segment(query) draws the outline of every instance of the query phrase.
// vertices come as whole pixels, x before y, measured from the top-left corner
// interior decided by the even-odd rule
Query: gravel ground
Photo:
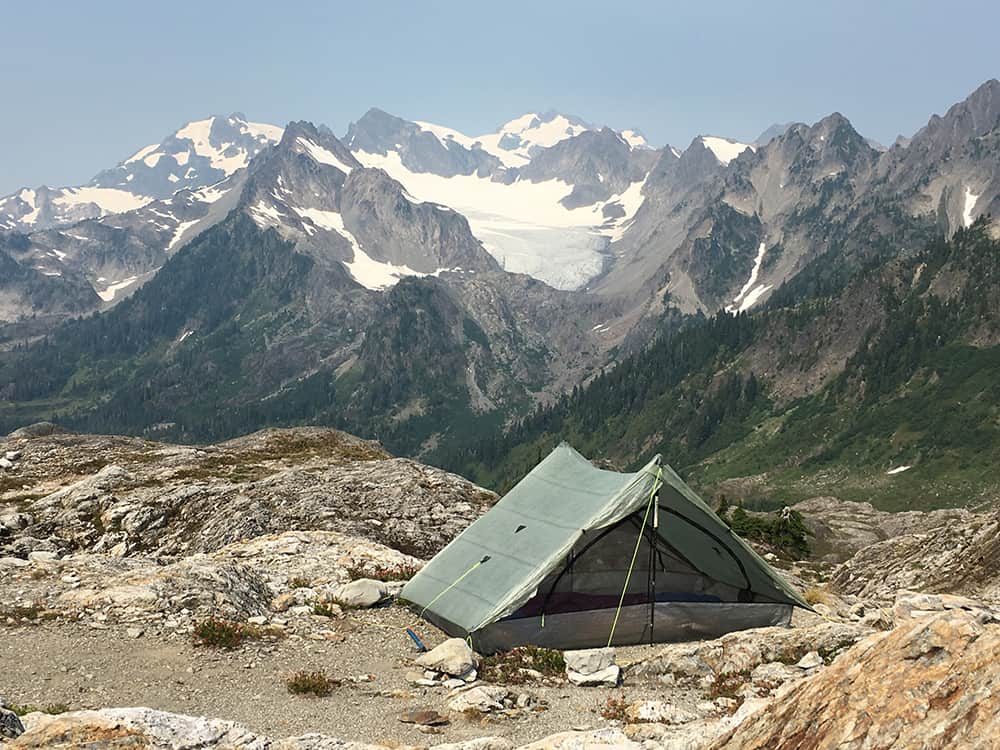
[[[183,636],[129,638],[122,625],[99,631],[73,622],[45,622],[28,626],[0,628],[0,694],[18,705],[66,704],[70,709],[141,705],[174,712],[234,720],[273,738],[318,732],[351,740],[381,743],[423,744],[455,741],[494,733],[523,744],[565,729],[605,725],[599,711],[610,695],[666,699],[692,710],[701,697],[698,693],[651,684],[616,690],[568,686],[511,686],[513,693],[528,692],[548,704],[548,710],[474,720],[459,714],[433,740],[414,726],[399,722],[400,713],[418,707],[446,712],[446,689],[416,687],[405,680],[415,652],[403,629],[414,622],[412,613],[398,605],[351,613],[344,620],[331,620],[331,628],[344,637],[342,643],[293,637],[271,642],[259,642],[231,652],[195,647]],[[346,682],[327,699],[289,695],[284,682],[292,672],[313,669],[344,680],[367,674],[376,676],[371,682]],[[422,621],[416,628],[430,648],[445,636]],[[631,647],[622,653],[622,661],[637,659],[651,647]]]

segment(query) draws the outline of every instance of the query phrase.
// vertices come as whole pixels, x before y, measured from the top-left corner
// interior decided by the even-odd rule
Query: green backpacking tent
[[[600,470],[563,442],[487,512],[451,542],[406,584],[401,594],[421,615],[453,636],[470,637],[475,648],[486,654],[526,643],[564,649],[712,637],[737,629],[788,624],[793,606],[809,608],[799,595],[739,537],[657,456],[636,474]]]

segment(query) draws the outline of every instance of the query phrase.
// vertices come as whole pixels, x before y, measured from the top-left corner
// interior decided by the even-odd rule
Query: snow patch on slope
[[[648,149],[652,147],[641,133],[635,130],[630,129],[621,131],[621,138],[632,148],[644,148]]]
[[[749,278],[731,304],[725,307],[725,311],[731,314],[735,314],[749,310],[759,299],[762,295],[773,287],[769,284],[756,285],[757,281],[766,253],[766,242],[761,242],[759,246],[752,270]]]
[[[114,188],[84,187],[77,188],[67,188],[57,197],[53,199],[53,203],[67,207],[91,203],[96,204],[103,213],[121,213],[134,210],[152,202],[152,197],[137,195],[127,191]]]
[[[166,249],[169,254],[172,250],[177,246],[184,234],[188,229],[201,221],[201,219],[195,219],[193,220],[180,222],[177,226],[171,239]]]
[[[971,192],[971,187],[966,187],[965,190],[963,217],[963,227],[969,227],[973,222],[973,212],[976,204],[980,196]]]
[[[334,153],[323,147],[318,145],[307,139],[300,137],[295,140],[313,160],[322,164],[333,166],[347,174],[351,172],[352,168],[339,159]]]
[[[371,290],[380,291],[393,287],[404,276],[418,276],[437,275],[441,270],[431,274],[421,273],[407,266],[374,259],[364,252],[355,236],[345,227],[341,214],[335,211],[312,208],[291,207],[293,211],[301,217],[307,219],[315,226],[338,234],[350,242],[354,255],[353,260],[342,262],[356,282]]]
[[[572,121],[564,115],[554,115],[546,117],[535,113],[528,113],[505,123],[496,132],[482,135],[472,139],[480,144],[483,149],[497,157],[505,166],[512,167],[523,166],[530,161],[532,149],[546,148],[588,130],[587,126]]]
[[[738,142],[734,140],[712,136],[703,136],[700,140],[706,148],[712,151],[718,161],[724,165],[728,165],[732,160],[748,149],[752,151],[756,150],[753,145]]]
[[[424,131],[433,134],[446,148],[451,141],[469,150],[481,146],[481,142],[477,139],[466,135],[456,130],[443,126],[432,123],[421,121],[415,121],[415,124]]]
[[[106,302],[110,302],[114,300],[118,292],[132,285],[138,280],[138,276],[131,276],[124,280],[112,283],[101,290],[96,290],[100,298]]]
[[[222,143],[217,146],[211,143],[211,131],[216,118],[212,117],[188,123],[175,134],[176,139],[185,139],[191,141],[195,154],[208,158],[213,168],[223,171],[227,176],[247,165],[251,156],[246,150],[231,143]],[[283,129],[267,124],[236,121],[241,133],[249,134],[258,140],[264,140],[275,142],[280,139]]]

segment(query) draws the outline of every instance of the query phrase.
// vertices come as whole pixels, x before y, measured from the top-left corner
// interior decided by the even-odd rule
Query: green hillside
[[[992,471],[1000,456],[1000,243],[989,238],[984,220],[946,242],[936,241],[910,260],[887,260],[827,286],[823,295],[792,304],[786,289],[771,306],[755,314],[694,319],[678,330],[665,332],[653,345],[552,406],[531,416],[502,436],[492,436],[444,457],[445,464],[499,490],[510,486],[560,439],[568,440],[586,454],[620,468],[637,467],[657,452],[710,497],[743,500],[751,507],[768,508],[827,493],[893,510],[977,504],[1000,495]],[[845,310],[859,309],[874,304],[870,324],[843,368],[826,374],[813,391],[791,400],[776,394],[774,379],[751,367],[778,329],[792,334],[773,370],[806,372],[824,357],[823,347],[843,346],[842,339],[817,340],[816,330],[835,330]],[[814,278],[832,260],[820,259]],[[912,468],[892,474],[886,472],[903,465]]]

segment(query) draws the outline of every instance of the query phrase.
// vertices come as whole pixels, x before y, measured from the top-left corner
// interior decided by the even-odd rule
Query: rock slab
[[[864,639],[812,678],[797,682],[781,697],[711,745],[712,750],[762,750],[770,748],[861,750],[943,750],[960,747],[969,750],[996,748],[1000,730],[1000,643],[1000,622],[962,610],[949,610]]]

